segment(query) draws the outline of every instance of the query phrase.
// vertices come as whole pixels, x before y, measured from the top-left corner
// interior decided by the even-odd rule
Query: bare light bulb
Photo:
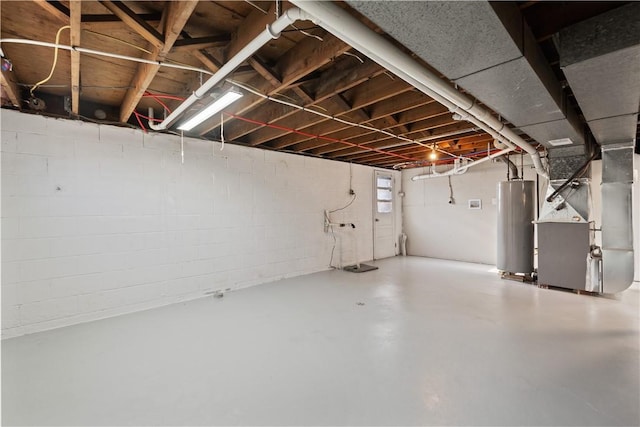
[[[434,148],[433,150],[432,148],[432,150],[429,155],[429,159],[432,160],[436,160],[437,158],[437,153]]]

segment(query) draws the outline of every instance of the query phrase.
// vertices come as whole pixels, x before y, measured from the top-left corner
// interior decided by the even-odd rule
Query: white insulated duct
[[[197,90],[160,123],[156,125],[150,122],[149,125],[153,130],[165,130],[182,115],[190,107],[205,96],[208,92],[221,82],[239,66],[248,59],[267,43],[271,40],[278,38],[283,30],[295,21],[310,19],[298,8],[293,8],[286,11],[263,31],[244,47],[225,64]]]
[[[320,1],[291,0],[291,2],[310,15],[312,20],[368,57],[446,107],[452,112],[458,114],[460,118],[471,122],[490,134],[497,134],[499,140],[509,146],[516,145],[531,155],[533,163],[538,173],[545,177],[549,177],[543,166],[537,150],[483,108],[475,104],[472,100],[449,85],[378,34],[373,31],[333,3]]]

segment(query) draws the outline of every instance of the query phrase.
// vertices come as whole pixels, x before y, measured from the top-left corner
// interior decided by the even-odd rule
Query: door
[[[373,239],[373,251],[374,259],[378,259],[396,256],[395,220],[394,179],[392,173],[381,171],[375,171],[374,176]]]

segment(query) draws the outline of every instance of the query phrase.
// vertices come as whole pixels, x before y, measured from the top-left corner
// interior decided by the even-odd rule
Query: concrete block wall
[[[354,238],[358,239],[358,260],[372,259],[373,168],[231,145],[211,142],[185,138],[183,163],[179,136],[143,133],[139,130],[50,118],[1,110],[2,169],[1,226],[2,247],[2,338],[59,327],[205,296],[213,291],[239,288],[328,269],[334,239],[323,231],[323,210],[339,208],[349,202],[350,173],[358,199],[348,208],[334,214],[334,220],[358,223],[357,230],[338,230],[334,264],[355,263]]]
[[[403,222],[404,230],[408,237],[407,244],[408,255],[412,255],[480,263],[495,265],[497,249],[497,207],[496,203],[497,191],[497,183],[507,179],[507,168],[505,164],[488,162],[469,169],[465,174],[452,176],[451,180],[455,204],[449,204],[449,186],[447,176],[411,182],[411,177],[428,172],[427,168],[404,170],[402,174],[402,184],[405,195],[403,202]],[[525,157],[525,180],[536,180],[536,174]],[[468,199],[480,199],[483,207],[479,210],[469,210]],[[543,198],[546,190],[546,180],[540,179],[540,197]],[[520,166],[519,156],[511,158]],[[442,172],[450,167],[442,166],[437,171]]]

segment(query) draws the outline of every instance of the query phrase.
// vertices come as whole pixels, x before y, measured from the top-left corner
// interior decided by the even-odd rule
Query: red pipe
[[[134,110],[133,112],[140,126],[144,133],[147,133],[147,131],[142,122],[140,119],[140,115]]]
[[[160,98],[160,97],[155,95],[148,92],[143,93],[143,97],[151,97],[154,99],[163,106],[163,108],[169,112],[170,115],[172,111],[171,110]]]
[[[163,99],[167,99],[180,101],[184,101],[186,99],[185,98],[172,95],[156,94],[154,94],[148,91],[143,94],[143,96],[149,96]]]

